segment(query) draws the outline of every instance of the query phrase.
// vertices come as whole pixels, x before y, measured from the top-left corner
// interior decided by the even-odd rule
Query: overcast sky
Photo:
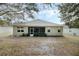
[[[38,14],[34,14],[35,16],[35,18],[48,21],[51,22],[59,24],[63,24],[65,22],[61,22],[61,19],[59,17],[60,13],[59,15],[59,11],[56,6],[52,6],[54,7],[51,9],[45,9],[38,12]]]
[[[38,15],[36,17],[36,15],[34,16],[38,19],[44,20],[55,23],[62,24],[64,22],[61,22],[61,18],[60,20],[58,10],[43,10],[45,11],[40,11]]]

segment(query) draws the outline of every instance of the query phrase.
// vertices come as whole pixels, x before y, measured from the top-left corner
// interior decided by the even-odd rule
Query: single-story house
[[[63,26],[62,25],[49,22],[42,20],[32,20],[34,21],[30,21],[25,23],[14,23],[13,26],[13,35],[16,36],[63,36]]]

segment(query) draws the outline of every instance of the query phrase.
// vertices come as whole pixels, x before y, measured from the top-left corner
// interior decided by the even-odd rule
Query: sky
[[[61,19],[59,17],[60,14],[59,14],[59,11],[57,7],[53,5],[53,8],[51,9],[49,8],[49,9],[45,9],[38,12],[38,14],[34,14],[34,15],[36,19],[41,19],[41,20],[45,20],[53,23],[57,23],[57,24],[63,24],[64,22],[61,21]],[[48,8],[48,7],[47,8]]]
[[[34,16],[38,19],[45,20],[50,22],[59,24],[63,24],[63,22],[61,22],[61,18],[60,20],[58,10],[43,10],[45,11],[41,11],[38,13],[39,14]]]

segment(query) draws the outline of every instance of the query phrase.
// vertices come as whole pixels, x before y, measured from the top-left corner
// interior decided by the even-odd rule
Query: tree
[[[22,14],[27,13],[28,15],[28,16],[33,18],[32,11],[33,11],[37,12],[38,10],[37,5],[33,3],[32,4],[30,3],[31,4],[21,3],[15,4],[17,3],[10,4],[6,3],[6,4],[1,3],[3,4],[0,4],[0,8],[1,6],[0,11],[0,16],[6,15],[7,15],[6,19],[7,17],[10,21],[13,17],[17,17],[14,15],[18,14],[16,15],[21,14],[21,17],[24,18],[24,15]],[[4,16],[4,17],[5,17],[6,16]]]
[[[2,26],[8,22],[5,20],[0,20],[0,25]]]
[[[61,20],[65,22],[65,24],[69,26],[70,27],[74,27],[79,28],[79,3],[61,3],[63,4],[59,4],[58,7],[58,8],[60,12],[60,16]]]
[[[0,16],[3,16],[3,18],[7,19],[8,22],[10,22],[16,18],[18,18],[18,20],[21,19],[25,20],[24,16],[25,17],[24,13],[25,15],[25,12],[28,16],[29,17],[34,18],[33,12],[34,14],[34,12],[39,13],[37,12],[41,10],[40,9],[38,5],[41,5],[41,8],[45,9],[47,7],[45,6],[52,7],[52,4],[46,3],[42,4],[32,3],[0,3]]]

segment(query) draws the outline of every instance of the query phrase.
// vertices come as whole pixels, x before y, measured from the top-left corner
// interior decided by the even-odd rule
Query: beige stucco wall
[[[19,36],[23,34],[23,33],[27,34],[28,32],[28,27],[18,28],[15,26],[13,28],[13,35],[15,36]],[[24,32],[17,32],[17,30],[24,30]]]
[[[63,27],[58,26],[54,27],[56,26],[52,27],[46,27],[45,32],[48,36],[62,36],[63,34]],[[50,32],[47,31],[50,29]],[[60,30],[60,32],[57,31]]]
[[[59,26],[52,26],[54,27],[50,26],[49,27],[45,27],[45,33],[49,36],[62,36],[63,34],[63,27]],[[27,34],[28,32],[28,27],[18,28],[15,26],[13,28],[13,35],[15,36],[19,36],[23,34],[23,33]],[[23,29],[25,31],[23,32],[18,32],[16,31],[20,29]],[[50,32],[47,31],[50,29]],[[60,30],[60,32],[57,31]]]

